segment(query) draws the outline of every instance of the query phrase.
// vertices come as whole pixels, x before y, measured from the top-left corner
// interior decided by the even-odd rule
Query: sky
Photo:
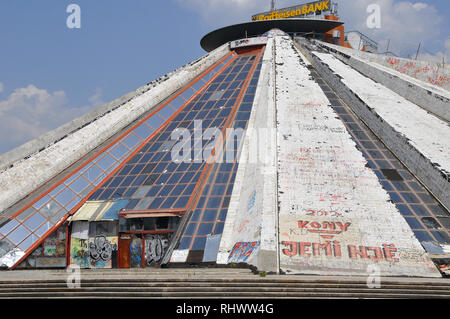
[[[72,0],[0,0],[0,155],[101,106],[205,54],[199,44],[202,37],[211,31],[232,24],[250,21],[253,14],[268,10],[271,5],[268,0]],[[421,59],[450,61],[450,0],[412,1],[388,0],[336,0],[339,5],[339,14],[347,30],[359,30],[378,42],[382,52],[390,40],[390,50],[401,56],[414,56],[421,42]],[[369,29],[366,22],[369,15],[366,8],[371,4],[379,4],[381,11],[380,29]],[[70,4],[76,4],[81,8],[80,28],[67,28],[67,19],[73,12],[65,12]],[[307,2],[300,0],[277,0],[276,7],[281,8]]]

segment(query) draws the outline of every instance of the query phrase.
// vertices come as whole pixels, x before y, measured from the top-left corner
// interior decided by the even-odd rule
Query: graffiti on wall
[[[356,264],[366,265],[374,263],[392,266],[401,264],[403,265],[412,264],[424,258],[416,254],[412,259],[407,256],[407,249],[397,247],[395,243],[388,242],[384,243],[379,241],[373,244],[363,241],[360,232],[360,226],[356,219],[346,218],[337,218],[310,216],[280,215],[280,260],[282,267],[291,270],[319,269],[328,265],[344,268],[351,263],[353,268]]]
[[[145,235],[145,252],[146,264],[149,266],[159,263],[162,259],[169,245],[170,240],[167,235]]]
[[[131,266],[133,268],[141,268],[142,266],[142,239],[134,235],[130,244],[130,248]]]
[[[419,62],[408,60],[391,57],[387,57],[385,62],[387,66],[399,72],[430,83],[434,85],[446,88],[446,87],[450,86],[450,76],[441,68],[435,63],[431,63],[427,64],[423,62]]]
[[[85,239],[73,238],[72,236],[71,240],[71,244],[70,263],[73,264],[77,265],[81,268],[89,268],[89,252],[88,241],[89,240]]]
[[[117,251],[117,237],[107,237],[103,235],[99,235],[94,238],[90,238],[89,243],[89,252],[90,268],[112,268],[112,261],[113,251]]]
[[[240,242],[236,243],[231,251],[228,259],[228,263],[235,262],[233,263],[246,262],[251,256],[256,255],[260,245],[259,241],[255,242]]]

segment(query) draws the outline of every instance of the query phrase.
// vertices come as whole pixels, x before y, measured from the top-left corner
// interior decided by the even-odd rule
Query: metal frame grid
[[[252,57],[246,56],[238,56],[230,62],[229,66],[201,93],[176,116],[165,129],[161,132],[137,154],[116,174],[99,189],[96,193],[91,196],[89,200],[108,200],[116,198],[130,198],[129,204],[124,208],[128,211],[164,211],[185,210],[190,202],[196,186],[205,167],[205,158],[200,162],[190,161],[196,158],[195,149],[191,147],[192,141],[202,153],[208,146],[211,141],[204,141],[202,136],[196,137],[193,131],[196,120],[202,120],[202,133],[209,129],[224,130],[244,81],[247,77],[253,62]],[[188,128],[190,133],[190,139],[180,143],[187,145],[192,150],[190,159],[179,163],[172,160],[171,155],[171,150],[177,140],[171,140],[171,132],[179,128]]]
[[[164,123],[167,123],[186,102],[195,97],[204,85],[198,81],[202,80],[207,83],[203,78],[208,75],[216,74],[236,55],[231,52],[200,75],[187,86],[150,114],[95,155],[79,168],[70,174],[66,178],[44,193],[23,209],[12,216],[9,221],[0,228],[0,247],[3,253],[0,258],[7,254],[12,253],[17,256],[14,252],[25,252],[24,256],[17,260],[12,268],[16,266],[64,221],[69,215],[77,210],[86,200],[89,195],[104,182],[106,177],[112,174],[141,147],[144,142],[151,139],[160,130]]]
[[[206,242],[208,235],[218,235],[222,234],[237,171],[239,163],[238,162],[243,139],[243,136],[231,136],[229,140],[224,144],[231,143],[235,145],[234,149],[239,151],[234,153],[234,162],[230,163],[217,163],[213,164],[206,183],[196,204],[192,210],[192,214],[177,249],[201,250],[205,249]],[[245,129],[249,119],[262,64],[261,58],[263,50],[251,55],[254,59],[252,69],[254,73],[248,74],[247,83],[243,90],[241,101],[237,101],[238,107],[230,127]]]
[[[358,148],[367,160],[370,168],[374,171],[383,187],[388,193],[392,201],[405,219],[420,242],[431,242],[445,244],[450,244],[450,214],[433,196],[408,170],[393,154],[352,111],[334,92],[315,71],[311,71],[314,78],[330,101],[332,107],[342,121],[356,143]],[[424,246],[427,251],[428,247]]]

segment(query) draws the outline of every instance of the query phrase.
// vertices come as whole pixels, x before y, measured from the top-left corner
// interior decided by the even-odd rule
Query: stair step
[[[126,297],[133,298],[153,298],[160,297],[165,298],[169,297],[180,298],[192,298],[196,297],[205,299],[212,298],[260,298],[263,296],[258,292],[222,292],[218,293],[212,292],[145,292],[139,293],[133,292],[127,293],[107,292],[66,292],[58,293],[45,292],[41,293],[10,293],[6,295],[0,294],[0,298],[22,298],[27,297],[34,298],[38,297],[43,298],[89,298],[93,297],[106,298],[122,298]],[[263,297],[268,298],[277,298],[281,297],[286,298],[310,297],[322,298],[326,297],[355,298],[415,298],[419,299],[428,298],[449,298],[438,294],[405,294],[401,292],[395,293],[387,293],[377,296],[371,291],[370,292],[360,293],[338,292],[283,292],[279,293],[275,292],[270,292],[264,293]]]

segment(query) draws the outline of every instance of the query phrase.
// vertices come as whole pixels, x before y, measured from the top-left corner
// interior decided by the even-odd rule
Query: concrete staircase
[[[70,274],[63,270],[59,271],[24,271],[0,272],[0,298],[157,298],[183,298],[192,299],[199,298],[203,299],[212,298],[247,298],[268,299],[291,298],[450,298],[450,279],[398,278],[382,278],[380,289],[368,289],[365,277],[340,277],[273,275],[262,276],[256,275],[247,269],[214,269],[156,269],[134,270],[85,270],[81,272],[80,288],[68,288],[67,279]]]

